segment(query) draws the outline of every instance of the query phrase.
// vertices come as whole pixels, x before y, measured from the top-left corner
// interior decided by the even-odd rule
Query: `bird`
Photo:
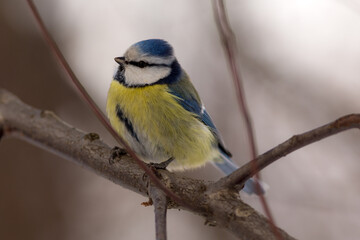
[[[173,48],[167,41],[160,39],[148,39],[136,43],[130,46],[122,57],[114,58],[118,65],[109,88],[106,105],[106,110],[110,123],[115,130],[141,159],[148,163],[166,163],[166,169],[170,171],[180,171],[197,168],[204,166],[207,162],[211,162],[228,176],[239,167],[232,160],[230,151],[226,148],[220,134],[203,104],[197,91],[190,80],[189,76],[181,66],[174,54]],[[256,193],[255,180],[251,178],[245,184],[243,190],[249,194]]]

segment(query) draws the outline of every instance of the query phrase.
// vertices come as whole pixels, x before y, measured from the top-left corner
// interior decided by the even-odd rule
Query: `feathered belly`
[[[113,80],[108,94],[107,107],[108,116],[112,125],[115,129],[128,143],[133,149],[144,161],[153,162],[161,162],[166,160],[171,157],[176,158],[168,167],[169,170],[180,170],[202,166],[208,161],[218,157],[219,153],[214,146],[215,139],[209,128],[201,122],[190,112],[184,109],[168,91],[166,85],[155,85],[139,88],[128,88],[123,86],[117,82]]]

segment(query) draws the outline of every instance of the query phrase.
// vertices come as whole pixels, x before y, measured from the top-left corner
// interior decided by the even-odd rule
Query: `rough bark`
[[[74,162],[124,187],[147,197],[149,183],[144,171],[127,155],[122,156],[121,160],[113,164],[108,163],[111,152],[111,148],[104,143],[96,133],[86,133],[69,125],[61,120],[53,113],[49,111],[36,109],[21,102],[17,97],[5,90],[0,90],[0,126],[3,132],[3,137],[17,137],[39,146]],[[191,211],[204,217],[209,225],[215,225],[229,230],[240,239],[255,240],[271,240],[276,238],[267,219],[241,200],[237,191],[229,189],[223,189],[213,192],[209,186],[214,183],[201,180],[182,177],[164,170],[159,170],[158,174],[163,183],[190,205],[191,209],[179,206],[170,201],[167,208],[178,208]],[[285,240],[295,239],[280,229],[279,230]]]

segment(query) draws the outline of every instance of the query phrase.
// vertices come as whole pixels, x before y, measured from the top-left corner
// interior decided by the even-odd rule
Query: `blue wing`
[[[218,142],[218,146],[222,153],[226,154],[229,158],[233,155],[225,148],[220,136],[210,116],[207,112],[202,104],[198,94],[192,84],[188,78],[186,74],[184,74],[179,81],[173,84],[169,84],[170,93],[176,96],[179,103],[186,110],[195,114],[197,118],[210,128]]]
[[[214,165],[227,175],[229,175],[239,167],[231,160],[231,153],[225,148],[220,136],[210,116],[205,109],[202,104],[198,94],[190,81],[185,72],[180,80],[174,83],[168,85],[169,87],[169,92],[174,95],[181,106],[188,111],[194,113],[197,118],[210,128],[218,142],[218,146],[221,154],[222,161],[213,161]],[[258,194],[255,187],[254,179],[250,178],[245,184],[243,190],[244,191],[249,194],[255,193]],[[263,187],[260,194],[264,193]]]

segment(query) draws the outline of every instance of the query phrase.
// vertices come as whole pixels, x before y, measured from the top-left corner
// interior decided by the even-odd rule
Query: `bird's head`
[[[159,39],[149,39],[134,44],[126,51],[123,57],[116,57],[115,60],[119,65],[118,69],[114,77],[114,79],[127,86],[132,87],[137,87],[163,83],[170,83],[175,81],[178,79],[181,72],[181,68],[176,59],[173,53],[173,48],[166,41]]]

